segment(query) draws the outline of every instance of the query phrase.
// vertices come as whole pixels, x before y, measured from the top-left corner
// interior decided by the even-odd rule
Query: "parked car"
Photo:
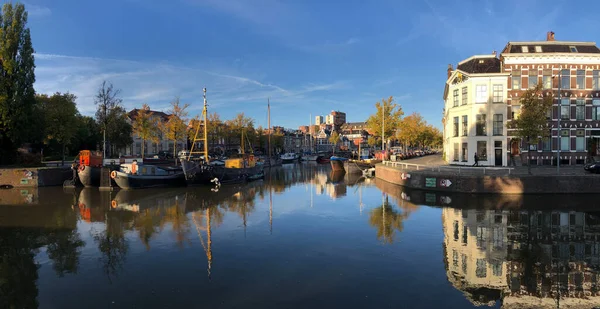
[[[594,173],[600,173],[600,161],[596,161],[584,165],[584,170],[587,171]]]
[[[178,154],[178,158],[181,159],[188,157],[190,153],[188,150],[180,150]]]
[[[173,154],[171,152],[167,151],[159,151],[157,155],[162,159],[171,159],[173,158]]]

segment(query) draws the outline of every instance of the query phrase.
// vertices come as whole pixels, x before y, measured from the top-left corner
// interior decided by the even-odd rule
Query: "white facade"
[[[508,74],[498,73],[468,73],[457,69],[452,72],[446,83],[444,118],[444,147],[445,159],[449,164],[464,165],[473,165],[475,152],[479,158],[479,165],[488,166],[507,166],[507,133],[506,129],[507,113],[507,106],[506,102]],[[482,58],[495,58],[495,55],[486,55],[482,56],[474,56],[459,63],[459,68],[462,63]]]
[[[316,116],[315,119],[315,125],[321,125],[323,122],[323,116]]]
[[[334,115],[330,114],[329,114],[325,116],[325,123],[331,125],[335,124],[334,123],[335,118]]]

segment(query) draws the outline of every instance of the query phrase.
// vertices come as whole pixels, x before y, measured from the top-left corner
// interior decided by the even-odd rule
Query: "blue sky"
[[[36,90],[41,93],[70,91],[78,96],[78,107],[83,114],[93,115],[95,108],[92,98],[103,80],[108,80],[121,89],[125,107],[129,109],[147,103],[155,110],[166,110],[175,95],[190,106],[190,116],[201,111],[203,86],[208,89],[209,110],[229,119],[240,111],[254,118],[259,125],[266,126],[266,101],[271,98],[272,123],[292,128],[308,123],[310,115],[324,115],[333,110],[346,111],[348,121],[364,121],[373,111],[375,102],[392,94],[407,114],[418,111],[432,124],[441,127],[442,98],[447,66],[475,54],[488,54],[494,50],[501,51],[508,41],[543,40],[547,31],[554,30],[557,40],[597,41],[594,33],[600,22],[596,16],[600,3],[589,0],[584,8],[572,12],[577,18],[562,19],[560,13],[572,10],[566,1],[498,1],[480,0],[442,1],[438,0],[416,1],[380,0],[375,1],[259,0],[105,0],[101,1],[61,0],[29,0],[24,2],[30,13],[29,24],[36,53]]]

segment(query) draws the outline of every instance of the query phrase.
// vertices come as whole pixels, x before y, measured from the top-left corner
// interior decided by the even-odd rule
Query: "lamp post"
[[[557,134],[558,138],[557,153],[557,174],[560,174],[560,161],[561,139],[561,122],[562,112],[561,114],[562,107],[561,96],[562,70],[562,66],[559,66],[559,71],[558,78],[559,76],[558,87],[558,102],[557,106],[558,111],[557,124],[558,129]]]
[[[384,103],[382,99],[382,161],[385,161],[385,132],[384,134],[385,128],[385,101]]]

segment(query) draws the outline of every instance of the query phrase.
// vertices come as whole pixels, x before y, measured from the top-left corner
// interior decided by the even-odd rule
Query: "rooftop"
[[[160,111],[148,110],[149,113],[152,113],[153,116],[157,116],[161,118],[164,121],[168,121],[170,115]],[[138,114],[139,109],[136,108],[136,109],[131,110],[127,115],[132,121],[135,120]]]
[[[475,74],[484,73],[501,73],[501,63],[500,59],[496,58],[495,54],[491,55],[479,55],[473,56],[464,60],[458,64],[457,69],[467,73]]]

